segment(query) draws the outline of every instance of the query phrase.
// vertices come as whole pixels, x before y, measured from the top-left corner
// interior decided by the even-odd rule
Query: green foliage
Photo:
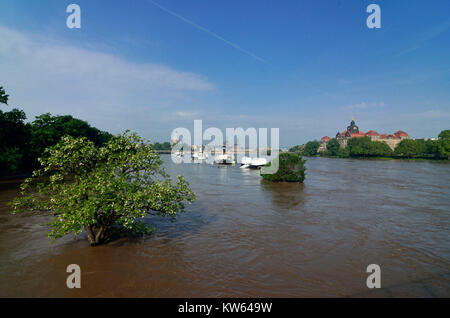
[[[37,158],[41,156],[46,148],[54,145],[60,140],[62,136],[68,135],[76,137],[86,137],[98,146],[102,145],[111,138],[110,134],[99,130],[90,126],[87,122],[68,116],[53,116],[46,114],[36,117],[36,119],[32,124],[25,123],[26,115],[22,110],[14,109],[8,112],[0,111],[0,175],[29,171],[38,166]],[[8,100],[8,96],[2,87],[0,87],[0,102],[6,104]]]
[[[442,139],[437,142],[437,149],[436,153],[437,153],[439,157],[448,159],[450,156],[450,139]]]
[[[307,143],[306,144],[304,148],[304,155],[309,156],[316,156],[317,154],[318,149],[320,145],[321,144],[317,141],[311,141]]]
[[[76,235],[87,229],[89,244],[94,245],[106,242],[111,234],[111,227],[115,225],[132,232],[135,231],[150,230],[139,221],[148,214],[173,217],[179,212],[184,211],[184,202],[192,202],[196,197],[183,177],[179,176],[176,184],[173,183],[162,167],[162,161],[160,157],[148,143],[137,135],[127,133],[115,136],[102,147],[96,147],[93,142],[84,137],[76,138],[67,135],[56,145],[46,150],[49,156],[39,159],[43,168],[33,172],[33,177],[25,180],[21,187],[21,195],[11,203],[15,213],[28,209],[39,212],[50,211],[54,216],[50,223],[52,230],[48,235],[53,240],[72,232]]]
[[[422,155],[427,152],[427,147],[424,141],[422,140],[404,139],[399,143],[395,149],[395,154],[398,155],[404,156],[410,158]]]
[[[19,163],[21,162],[23,157],[19,148],[14,148],[2,147],[0,150],[0,171],[9,171],[14,173],[18,171],[20,167],[19,168]]]
[[[337,156],[341,158],[348,158],[350,156],[350,152],[348,147],[343,148],[342,146],[341,149],[340,147],[337,153]]]
[[[340,144],[336,138],[332,138],[334,139],[329,140],[326,147],[329,154],[329,155],[334,156],[336,156],[337,155],[339,150],[340,150]]]
[[[304,160],[299,154],[285,153],[280,153],[278,157],[279,163],[279,167],[278,171],[274,174],[260,174],[263,178],[269,181],[276,182],[303,182],[305,178],[305,170],[306,172],[305,164],[306,160]],[[272,164],[270,163],[265,166],[269,166]]]
[[[302,145],[297,145],[289,149],[289,152],[296,152],[303,153],[304,149],[304,146]]]
[[[30,137],[30,125],[25,123],[26,117],[25,113],[22,110],[14,109],[8,112],[4,112],[0,110],[0,174],[7,173],[17,173],[25,163],[30,161],[29,143]]]
[[[48,147],[56,144],[62,137],[67,135],[75,137],[85,137],[91,141],[97,146],[103,145],[106,142],[111,138],[110,134],[99,130],[96,128],[92,127],[86,122],[82,120],[74,118],[70,115],[60,116],[53,116],[48,113],[36,117],[31,126],[32,128],[32,137],[31,146],[36,156],[40,156],[44,151]]]
[[[444,130],[443,132],[442,130],[438,136],[439,139],[450,139],[450,130]]]
[[[8,102],[9,95],[6,95],[6,93],[3,87],[1,85],[0,88],[0,103],[6,104],[7,106]]]
[[[372,157],[387,156],[391,156],[393,153],[390,147],[386,143],[379,141],[373,141],[368,137],[364,137],[360,138],[352,138],[348,140],[347,147],[349,151],[349,155],[352,157]]]
[[[438,157],[448,159],[450,156],[450,130],[443,130],[439,135],[439,140],[435,141],[432,147],[433,151]]]
[[[167,150],[171,150],[171,146],[170,142],[166,142],[162,143],[156,142],[153,146],[155,150],[162,150],[166,151]]]

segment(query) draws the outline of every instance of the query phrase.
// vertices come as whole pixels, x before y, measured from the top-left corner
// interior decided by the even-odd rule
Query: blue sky
[[[435,137],[441,130],[450,128],[450,2],[446,0],[427,1],[423,0],[400,1],[326,0],[290,1],[248,0],[244,1],[170,0],[102,1],[98,0],[46,1],[2,0],[0,15],[0,82],[11,96],[11,105],[24,109],[31,119],[40,113],[72,114],[98,127],[116,133],[128,128],[156,141],[166,141],[175,127],[193,128],[193,119],[203,119],[203,127],[280,127],[280,145],[285,146],[299,144],[344,130],[353,116],[363,132],[373,129],[381,133],[392,133],[402,128],[413,137]],[[77,30],[66,28],[66,8],[71,2],[81,6],[82,28]],[[376,2],[381,8],[382,29],[368,29],[366,25],[366,6]]]

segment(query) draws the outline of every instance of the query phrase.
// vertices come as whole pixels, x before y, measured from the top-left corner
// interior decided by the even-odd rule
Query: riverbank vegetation
[[[175,185],[162,167],[162,160],[150,144],[135,134],[126,133],[122,135],[113,136],[101,146],[97,146],[94,142],[85,137],[64,136],[56,145],[47,149],[44,156],[39,159],[42,168],[34,171],[32,177],[25,180],[21,187],[21,195],[11,203],[14,213],[30,210],[40,213],[48,213],[54,217],[49,224],[52,229],[48,235],[53,240],[70,233],[77,235],[86,230],[89,243],[93,246],[108,242],[114,232],[118,231],[136,234],[148,234],[153,230],[140,221],[148,214],[173,217],[179,212],[184,211],[185,203],[191,203],[196,197],[183,177],[179,176]]]
[[[24,111],[14,108],[8,111],[0,109],[0,177],[23,175],[30,175],[33,170],[40,167],[38,159],[44,154],[46,148],[53,146],[59,142],[63,136],[84,137],[91,141],[97,146],[101,146],[108,142],[112,136],[110,133],[103,131],[89,125],[86,121],[75,118],[69,115],[59,116],[52,116],[49,112],[36,117],[34,121],[26,123],[27,117]],[[0,86],[0,107],[9,107],[8,103],[9,95],[7,95],[3,87]],[[172,148],[169,142],[160,143],[156,142],[153,146],[156,151],[167,151]]]
[[[165,142],[161,143],[157,142],[153,144],[153,148],[158,151],[168,151],[172,149],[170,142]]]
[[[104,144],[111,138],[111,134],[92,127],[85,121],[68,116],[53,116],[48,113],[38,116],[33,122],[29,123],[25,122],[27,118],[25,112],[16,108],[9,111],[4,111],[0,108],[0,176],[17,174],[22,173],[29,173],[39,166],[38,158],[43,154],[45,149],[56,144],[62,137],[67,135],[75,137],[85,137],[99,147]],[[8,107],[8,96],[3,88],[0,86],[0,106]]]
[[[305,164],[306,160],[304,160],[299,154],[293,153],[279,153],[278,158],[279,166],[277,172],[273,174],[263,174],[261,171],[261,176],[266,180],[274,182],[303,182],[305,178],[306,174],[305,173],[306,169]],[[272,162],[265,165],[269,168]]]
[[[295,152],[307,156],[319,156],[341,158],[379,158],[402,159],[419,159],[442,160],[449,160],[450,152],[450,130],[444,130],[439,134],[437,139],[430,139],[426,140],[422,139],[403,139],[393,151],[386,143],[379,141],[372,141],[369,137],[353,138],[349,139],[346,148],[342,147],[336,138],[331,139],[327,144],[325,151],[318,152],[320,143],[316,141],[311,141],[302,146],[296,146],[290,149],[291,152]]]

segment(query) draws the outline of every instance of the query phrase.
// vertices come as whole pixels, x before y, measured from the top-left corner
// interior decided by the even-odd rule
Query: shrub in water
[[[278,171],[274,174],[265,174],[261,173],[261,176],[265,179],[269,181],[276,182],[303,182],[305,178],[305,161],[299,154],[285,153],[281,153],[278,157],[279,161],[279,167]],[[267,166],[271,166],[270,162]]]

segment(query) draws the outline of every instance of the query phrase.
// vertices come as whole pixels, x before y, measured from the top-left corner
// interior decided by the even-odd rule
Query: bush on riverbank
[[[306,160],[304,160],[299,154],[285,153],[281,153],[278,157],[279,163],[279,167],[277,172],[273,174],[263,174],[263,171],[261,171],[261,176],[266,180],[274,182],[303,182],[305,178],[305,170],[306,172],[305,164]],[[265,166],[270,167],[271,166],[272,162]]]

